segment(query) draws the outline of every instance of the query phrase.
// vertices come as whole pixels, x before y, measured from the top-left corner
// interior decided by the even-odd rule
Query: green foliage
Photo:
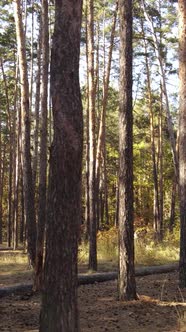
[[[148,225],[152,226],[153,220],[153,174],[150,131],[149,104],[147,89],[147,75],[145,65],[145,56],[147,56],[151,73],[153,107],[156,153],[156,159],[158,159],[159,116],[161,105],[161,98],[160,79],[152,34],[145,19],[140,1],[134,0],[134,31],[133,52],[134,58],[133,75],[134,99],[133,112],[134,124],[133,128],[134,178],[134,191],[135,225],[141,226]],[[118,25],[117,25],[114,45],[111,75],[106,115],[106,162],[110,227],[114,225],[116,210],[116,196],[118,173],[119,144],[118,133],[118,116],[119,100],[117,83],[115,79],[118,75],[119,64],[118,57],[119,50],[118,35]],[[152,19],[158,40],[167,80],[170,74],[172,82],[177,76],[177,36],[176,5],[169,1],[147,0],[146,4],[148,13]],[[96,112],[97,116],[96,129],[96,136],[98,133],[98,125],[102,104],[104,71],[107,65],[109,44],[114,11],[116,4],[114,0],[101,1],[96,0],[94,4],[95,52],[95,72],[98,83],[96,87]],[[12,1],[0,1],[0,57],[2,57],[6,76],[11,116],[13,120],[16,74],[16,40]],[[165,230],[168,226],[170,211],[172,181],[174,174],[171,151],[165,113],[163,108],[163,182],[164,212]],[[1,71],[0,76],[1,124],[2,146],[6,146],[6,162],[5,187],[3,201],[4,217],[8,209],[7,202],[8,180],[8,166],[10,134],[8,125],[7,104],[5,89]],[[35,61],[38,31],[38,23],[40,15],[40,2],[35,0],[34,4],[28,3],[28,22],[29,23],[33,9],[38,21],[35,25],[34,40],[34,81],[37,68]],[[85,80],[82,92],[84,115],[84,148],[83,171],[83,194],[85,191],[85,161],[86,125],[86,110],[87,104],[86,85]],[[176,90],[170,93],[170,107],[174,125],[178,127],[177,100],[177,94]],[[104,257],[109,251],[108,246],[110,233],[102,233],[98,237],[99,250]],[[84,9],[82,35],[82,56],[84,69],[87,66],[85,57],[86,51],[85,43],[86,39],[86,31],[85,26],[86,18]],[[30,69],[31,54],[30,49],[30,24],[28,23],[26,37],[27,43],[27,51],[28,69]],[[144,49],[144,38],[142,26],[142,21],[147,45],[147,50]],[[96,68],[97,53],[99,47],[99,55],[98,72]],[[87,256],[87,245],[82,248],[83,253]],[[179,214],[178,206],[176,206],[176,220]],[[111,245],[110,256],[115,247]],[[51,20],[53,22],[53,9],[52,5]],[[85,205],[85,200],[83,196],[83,209]],[[113,239],[117,242],[116,237],[112,234]],[[54,27],[51,23],[51,33]],[[34,93],[32,103],[34,106]],[[20,87],[18,84],[18,96]],[[105,223],[105,217],[101,222]],[[86,78],[86,72],[83,73]],[[149,248],[149,256],[151,251]]]

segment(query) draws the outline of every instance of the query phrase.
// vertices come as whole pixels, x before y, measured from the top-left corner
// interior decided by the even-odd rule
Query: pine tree
[[[57,0],[55,4],[55,23],[51,59],[51,89],[54,123],[54,137],[51,149],[50,160],[47,219],[46,242],[46,257],[44,271],[44,287],[42,297],[42,305],[40,319],[40,332],[79,332],[77,296],[77,253],[78,235],[81,219],[81,188],[82,140],[83,136],[82,115],[82,110],[79,80],[79,58],[82,0],[71,1],[67,0],[63,2]]]

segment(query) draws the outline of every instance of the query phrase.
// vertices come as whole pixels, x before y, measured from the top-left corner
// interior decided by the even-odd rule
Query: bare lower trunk
[[[186,142],[186,64],[185,60],[186,48],[186,2],[183,0],[178,0],[179,10],[179,72],[180,88],[179,93],[180,99],[179,108],[180,106],[179,133],[179,159],[180,167],[179,171],[180,197],[180,249],[179,272],[179,282],[181,287],[186,287],[186,225],[186,148],[185,150]]]
[[[88,85],[89,91],[88,95],[89,101],[89,269],[97,271],[97,241],[96,236],[97,232],[96,211],[96,203],[95,199],[96,190],[95,167],[95,99],[94,64],[94,35],[93,8],[94,0],[88,0],[87,11],[88,14],[87,19],[87,30],[88,52]]]
[[[23,175],[24,195],[24,199],[26,218],[27,232],[28,248],[28,252],[31,264],[35,267],[36,247],[36,228],[35,211],[34,196],[33,187],[32,172],[31,163],[30,140],[30,125],[29,102],[29,91],[27,69],[26,52],[26,48],[25,37],[23,27],[22,16],[21,1],[19,0],[14,1],[14,9],[16,29],[16,34],[18,47],[19,63],[20,74],[21,88],[21,108],[22,114],[23,146]]]
[[[79,80],[79,60],[81,16],[82,4],[81,0],[77,0],[73,2],[69,0],[63,1],[56,1],[55,10],[55,24],[51,60],[51,90],[54,124],[54,140],[51,148],[48,199],[46,240],[46,256],[44,272],[44,285],[42,297],[42,304],[40,318],[40,332],[79,332],[79,325],[77,299],[77,268],[78,236],[81,220],[81,177],[83,125],[82,124],[82,110]]]
[[[46,202],[47,168],[47,123],[48,89],[48,75],[49,53],[49,49],[48,18],[48,0],[42,0],[42,73],[41,96],[41,131],[40,154],[40,161],[39,184],[39,196],[38,213],[37,236],[37,247],[36,258],[35,281],[35,289],[37,290],[41,288],[42,282],[43,258],[44,252],[44,240],[46,217]]]
[[[172,186],[171,203],[170,212],[169,229],[170,233],[172,233],[174,228],[175,222],[175,209],[176,203],[177,183],[175,177],[174,177],[172,182]]]
[[[1,128],[2,128],[1,123],[1,114],[0,116],[0,243],[1,245],[3,240],[2,237],[3,230],[2,215],[2,184],[3,186],[2,181],[2,168],[3,164],[2,159],[2,143]]]
[[[133,137],[132,128],[133,124],[132,103],[132,4],[132,0],[119,0],[120,26],[120,80],[119,103],[119,155],[120,153],[119,162],[119,274],[118,285],[119,297],[120,301],[127,300],[137,299],[136,290],[134,263],[134,241],[133,218]]]
[[[164,227],[163,216],[164,218],[163,211],[163,205],[164,201],[163,184],[164,184],[163,177],[163,122],[162,124],[163,114],[162,115],[163,110],[162,93],[161,94],[161,102],[159,118],[159,209],[160,219],[160,240],[164,239],[163,238]]]

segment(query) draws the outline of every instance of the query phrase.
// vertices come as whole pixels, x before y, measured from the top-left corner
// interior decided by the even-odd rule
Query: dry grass
[[[174,236],[169,237],[167,236],[164,241],[160,244],[158,244],[153,241],[151,235],[148,239],[148,233],[146,236],[139,238],[135,239],[135,263],[138,265],[155,265],[166,264],[172,262],[178,261],[179,257],[179,241],[175,240]],[[115,267],[118,261],[118,237],[116,228],[114,227],[107,231],[98,232],[97,241],[98,261],[103,262],[112,262]],[[88,243],[82,243],[79,249],[79,263],[87,263],[88,259],[88,254],[89,250]]]
[[[136,265],[159,265],[177,261],[179,258],[179,250],[178,245],[179,241],[173,236],[165,239],[165,241],[161,244],[154,243],[147,235],[146,237],[135,240],[135,257]],[[26,278],[30,277],[31,273],[29,266],[27,255],[23,251],[19,250],[20,251],[0,251],[0,283],[3,283],[12,276],[18,281],[25,274]],[[117,270],[118,260],[118,238],[116,229],[113,228],[108,231],[103,231],[98,233],[98,267],[99,271]],[[79,249],[79,255],[78,260],[80,272],[86,272],[87,268],[89,249],[88,243],[82,243]]]

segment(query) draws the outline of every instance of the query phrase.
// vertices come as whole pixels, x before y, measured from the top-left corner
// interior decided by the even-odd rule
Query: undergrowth
[[[170,235],[169,233],[166,234],[162,243],[158,243],[153,240],[153,233],[150,229],[145,233],[141,232],[142,235],[135,237],[135,261],[136,265],[156,265],[165,264],[179,260],[179,231],[175,230],[174,234]],[[118,261],[118,240],[117,229],[114,227],[107,231],[99,231],[97,237],[97,246],[98,262],[111,262],[116,265]],[[79,246],[79,263],[87,263],[88,259],[88,253],[89,249],[88,247],[88,243],[84,242]]]
[[[135,233],[135,249],[135,261],[136,265],[156,265],[165,264],[179,260],[179,229],[175,229],[173,234],[170,235],[169,233],[165,234],[164,239],[162,243],[158,243],[154,241],[153,236],[153,231],[149,229],[144,230],[144,228],[139,228]],[[118,261],[118,233],[117,228],[113,227],[109,230],[99,231],[97,235],[97,248],[98,262],[100,263],[109,262],[110,265],[117,267]],[[28,265],[28,259],[26,254],[6,251],[6,253],[0,253],[0,265],[13,264],[23,264]],[[88,242],[82,242],[79,248],[78,260],[79,264],[87,264],[88,260],[89,252],[89,246]]]

